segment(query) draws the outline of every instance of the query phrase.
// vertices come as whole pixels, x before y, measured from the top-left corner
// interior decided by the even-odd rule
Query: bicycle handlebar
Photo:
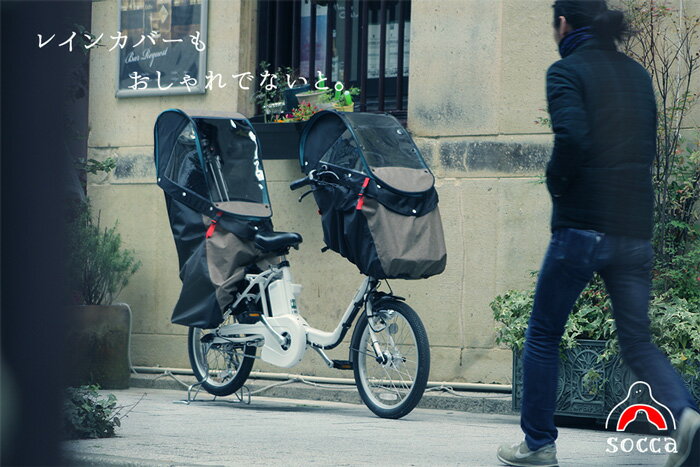
[[[290,189],[292,190],[296,190],[303,187],[308,185],[311,184],[311,179],[307,177],[303,178],[295,181],[290,184]]]

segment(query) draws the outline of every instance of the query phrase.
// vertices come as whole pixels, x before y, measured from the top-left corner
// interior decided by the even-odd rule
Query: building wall
[[[426,314],[432,343],[440,346],[434,350],[433,364],[441,378],[505,382],[510,380],[510,351],[494,346],[494,321],[488,304],[498,294],[512,288],[528,287],[531,283],[529,272],[537,269],[548,240],[549,199],[540,178],[549,155],[551,137],[548,129],[534,124],[537,117],[545,115],[544,77],[548,65],[557,58],[555,45],[551,38],[551,1],[523,0],[492,1],[488,0],[413,1],[408,126],[439,179],[439,190],[448,243],[449,269],[434,281],[451,291],[442,301],[451,314]]]
[[[549,130],[533,123],[538,116],[545,116],[544,78],[547,67],[559,57],[551,35],[551,0],[413,0],[408,127],[435,172],[448,250],[448,267],[442,275],[421,281],[392,281],[392,288],[419,312],[426,326],[432,347],[431,380],[509,383],[511,372],[511,351],[496,346],[490,302],[499,292],[531,286],[530,272],[537,269],[548,240],[549,198],[540,178],[552,144]],[[185,327],[170,324],[169,317],[180,290],[176,253],[168,225],[162,191],[155,185],[152,158],[152,127],[158,112],[171,107],[237,110],[250,115],[251,95],[231,85],[196,96],[115,99],[114,92],[116,57],[104,48],[91,52],[90,157],[117,157],[118,165],[112,176],[91,178],[88,192],[106,224],[117,220],[126,245],[134,249],[144,264],[121,296],[133,309],[132,359],[135,365],[188,368]],[[299,305],[310,325],[330,331],[338,322],[361,278],[355,267],[333,252],[321,253],[322,233],[315,205],[308,197],[301,205],[287,184],[301,175],[295,161],[265,161],[277,229],[301,232],[305,242],[289,256],[296,279],[305,287]],[[210,0],[207,68],[226,75],[255,69],[255,0]],[[93,32],[108,32],[117,30],[117,2],[94,2]],[[296,372],[321,375],[339,375],[326,368],[316,353],[309,352]],[[332,358],[347,358],[347,345],[330,352]],[[275,370],[256,361],[256,369]]]
[[[133,313],[132,361],[136,365],[188,367],[186,344],[186,328],[170,324],[170,314],[179,294],[180,286],[176,254],[167,219],[162,191],[155,184],[155,172],[153,164],[153,125],[158,114],[168,108],[231,109],[250,114],[253,105],[246,93],[233,84],[199,95],[157,97],[115,98],[116,51],[109,52],[109,47],[99,47],[91,52],[90,130],[88,143],[89,157],[97,158],[116,157],[118,168],[108,177],[91,177],[87,192],[95,208],[100,209],[101,218],[105,225],[117,221],[125,244],[135,250],[143,265],[120,296],[120,300],[130,303]],[[209,33],[207,40],[207,68],[225,76],[253,70],[257,45],[255,3],[248,0],[210,0]],[[118,5],[116,0],[94,2],[92,28],[98,35],[104,32],[106,37],[118,29]]]

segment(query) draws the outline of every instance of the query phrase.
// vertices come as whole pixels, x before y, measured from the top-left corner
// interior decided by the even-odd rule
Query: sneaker
[[[674,437],[677,443],[677,452],[670,455],[665,466],[668,467],[700,467],[700,414],[691,408],[686,408],[681,415],[676,432]]]
[[[548,444],[537,450],[531,452],[524,440],[523,442],[511,446],[505,445],[500,446],[497,453],[497,458],[502,462],[510,466],[523,467],[533,466],[546,467],[558,467],[558,462],[556,456],[556,449],[555,444]]]

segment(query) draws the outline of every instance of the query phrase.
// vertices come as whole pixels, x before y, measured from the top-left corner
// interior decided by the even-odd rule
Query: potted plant
[[[270,82],[263,81],[254,95],[254,100],[262,112],[264,123],[270,122],[273,114],[282,112],[284,108],[283,92],[285,89],[286,84],[283,79],[280,81],[275,78],[285,70],[278,69],[276,74],[270,74],[269,69],[270,63],[263,61],[259,63],[259,67],[265,80],[269,78]]]
[[[116,224],[109,228],[101,227],[99,213],[96,219],[92,214],[89,203],[79,203],[69,227],[69,248],[68,275],[75,306],[69,307],[70,330],[68,334],[70,369],[68,385],[98,384],[101,388],[114,389],[127,388],[129,383],[129,345],[131,321],[131,312],[127,304],[115,303],[115,299],[134,273],[139,269],[141,263],[135,259],[132,251],[124,249]]]
[[[352,87],[344,91],[335,90],[328,93],[327,96],[328,100],[336,110],[344,112],[354,112],[354,104],[353,97],[359,96],[360,92],[360,89],[356,87]]]
[[[305,126],[305,122],[314,113],[326,109],[333,109],[349,112],[353,111],[352,96],[359,96],[360,90],[354,87],[344,92],[336,91],[338,85],[324,90],[326,79],[321,75],[318,83],[296,85],[296,71],[291,68],[278,68],[275,75],[271,75],[266,71],[270,64],[264,61],[259,64],[264,76],[277,76],[276,84],[268,83],[260,87],[254,96],[256,103],[262,110],[263,114],[250,119],[256,132],[265,159],[298,159],[299,140]]]
[[[297,98],[300,104],[307,104],[311,106],[318,106],[324,103],[327,92],[324,90],[311,90],[297,94]]]
[[[328,98],[329,93],[332,93],[332,90],[326,89],[326,78],[319,71],[319,80],[315,87],[304,92],[299,93],[296,96],[300,105],[305,104],[310,107],[317,107],[321,109],[329,109],[333,107]]]
[[[278,68],[273,76],[268,71],[270,64],[264,61],[259,64],[259,68],[263,71],[263,76],[276,77],[276,81],[260,86],[254,97],[256,103],[263,113],[250,119],[262,148],[262,156],[266,159],[277,159],[298,158],[298,151],[299,139],[304,127],[304,122],[297,120],[285,120],[284,116],[290,113],[294,106],[298,106],[298,95],[310,89],[309,83],[296,86],[297,74],[293,68]]]
[[[275,159],[298,158],[299,142],[307,120],[314,114],[320,111],[317,106],[302,102],[290,112],[285,114],[276,115],[273,123],[262,123],[252,120],[254,126],[262,149],[263,154],[266,159]]]
[[[297,95],[299,99],[300,103],[307,103],[313,106],[319,107],[321,109],[333,109],[345,112],[354,112],[354,107],[353,96],[358,96],[360,93],[360,89],[356,87],[352,87],[342,92],[342,83],[337,82],[335,86],[328,90],[320,90],[312,92],[299,94]]]
[[[562,341],[556,414],[560,415],[605,418],[616,403],[623,399],[630,384],[635,381],[635,377],[620,358],[616,339],[614,321],[610,313],[611,303],[600,279],[597,275],[576,303],[566,325]],[[657,294],[651,301],[649,314],[654,341],[669,357],[672,362],[681,373],[696,400],[700,399],[700,300],[689,300],[674,293]],[[500,325],[497,330],[496,342],[513,350],[513,409],[519,410],[522,396],[522,352],[527,324],[534,300],[534,290],[522,291],[509,291],[497,297],[491,304],[494,318]]]

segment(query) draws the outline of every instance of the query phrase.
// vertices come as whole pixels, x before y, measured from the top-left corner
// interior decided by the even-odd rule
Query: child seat
[[[168,215],[178,254],[182,289],[171,319],[172,323],[203,328],[214,328],[222,322],[224,310],[231,304],[248,268],[265,267],[273,261],[277,254],[256,248],[256,236],[259,232],[269,239],[273,231],[270,218],[272,214],[259,146],[255,132],[249,121],[238,113],[170,109],[161,113],[156,120],[154,131],[154,155],[157,174],[157,184],[164,190]]]
[[[396,119],[389,114],[351,113],[321,111],[309,120],[300,141],[300,162],[302,171],[314,179],[313,194],[320,211],[326,246],[339,253],[357,266],[361,273],[378,279],[391,278],[415,279],[426,278],[443,272],[446,265],[446,249],[433,176],[412,139]]]

